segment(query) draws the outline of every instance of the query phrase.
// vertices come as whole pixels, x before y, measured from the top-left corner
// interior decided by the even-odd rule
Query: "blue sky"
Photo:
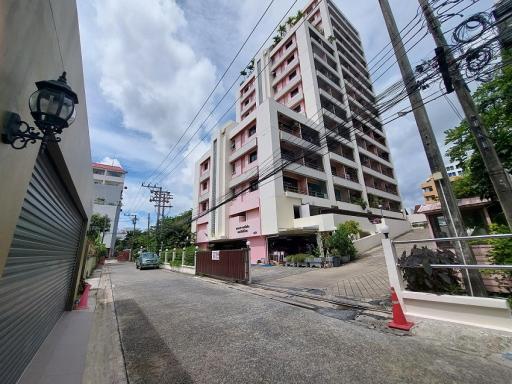
[[[193,163],[206,150],[208,135],[223,113],[228,112],[222,121],[233,117],[234,88],[207,120],[215,104],[227,90],[292,4],[291,0],[276,0],[222,83],[190,129],[186,129],[251,29],[270,1],[250,0],[240,2],[217,0],[78,0],[79,20],[93,161],[119,162],[128,172],[123,210],[145,216],[149,211],[154,217],[154,209],[148,201],[148,191],[140,188],[140,183],[149,178],[175,194],[171,215],[181,212],[192,206]],[[408,208],[422,201],[419,185],[430,173],[412,113],[385,126],[404,204]],[[368,62],[390,41],[377,0],[333,0],[360,32]],[[427,106],[439,143],[443,147],[443,132],[457,124],[458,118],[442,98]],[[403,27],[417,14],[418,2],[411,0],[390,0],[399,28]],[[375,83],[376,94],[400,78],[396,64],[382,76],[383,71],[394,61],[390,62],[379,70],[370,68],[374,80],[382,75]],[[410,62],[432,58],[434,43],[428,36],[409,52]],[[463,14],[468,15],[491,6],[493,0],[481,0]],[[154,172],[184,132],[184,138],[171,153],[158,172]],[[409,107],[404,102],[385,117]],[[307,4],[305,0],[299,0],[291,13]],[[445,29],[462,19],[456,16]],[[123,218],[121,228],[129,226],[129,222]],[[199,135],[191,136],[198,129]],[[462,2],[470,5],[471,0]]]

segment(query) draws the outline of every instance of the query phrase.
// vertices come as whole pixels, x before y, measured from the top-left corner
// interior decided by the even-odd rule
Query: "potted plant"
[[[352,239],[354,235],[358,233],[359,229],[358,223],[354,221],[347,221],[347,222],[340,224],[330,237],[327,238],[326,244],[331,253],[337,254],[339,258],[339,261],[334,258],[325,260],[333,266],[338,266],[339,262],[346,263],[354,259],[355,259],[357,252]]]

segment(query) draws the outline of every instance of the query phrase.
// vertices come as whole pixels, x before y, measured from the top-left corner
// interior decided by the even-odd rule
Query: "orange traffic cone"
[[[396,293],[394,288],[391,286],[391,298],[392,304],[393,320],[388,323],[388,327],[393,328],[409,331],[413,327],[414,323],[407,321],[403,312]]]

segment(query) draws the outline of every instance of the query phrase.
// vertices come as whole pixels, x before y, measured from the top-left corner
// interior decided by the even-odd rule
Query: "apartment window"
[[[295,56],[294,54],[292,55],[288,58],[286,62],[288,66],[288,64],[289,64],[294,60]]]
[[[299,88],[297,87],[293,89],[290,93],[290,97],[292,98],[296,96],[299,92]]]
[[[255,180],[251,182],[249,188],[250,192],[254,192],[254,191],[258,190],[258,182],[259,181]]]
[[[245,222],[246,220],[246,215],[245,213],[240,215],[239,216],[239,222]]]
[[[301,111],[301,106],[300,104],[298,105],[294,108],[293,109],[294,111],[300,113]]]
[[[207,210],[208,208],[208,202],[206,201],[204,202],[202,202],[201,205],[201,212],[203,212]]]
[[[204,181],[201,185],[202,191],[203,191],[207,190],[208,186],[208,185],[207,181]]]
[[[291,46],[293,42],[291,38],[285,45],[285,49],[287,49]]]
[[[208,162],[206,162],[202,164],[202,170],[204,171],[208,170]]]
[[[289,74],[288,79],[291,80],[297,75],[297,71],[295,70],[293,71]]]
[[[248,136],[250,137],[254,135],[256,132],[256,126],[252,126],[254,127],[249,128],[248,132]]]
[[[300,206],[293,206],[294,216],[295,219],[297,219],[301,217],[300,212]]]
[[[102,169],[97,169],[93,168],[93,173],[95,174],[99,174],[103,175],[105,171]]]
[[[235,150],[236,148],[236,144],[235,140],[231,140],[231,150]]]
[[[230,166],[232,166],[232,175],[236,174],[236,167],[234,163]]]
[[[257,151],[252,152],[249,156],[249,163],[251,163],[257,160]]]

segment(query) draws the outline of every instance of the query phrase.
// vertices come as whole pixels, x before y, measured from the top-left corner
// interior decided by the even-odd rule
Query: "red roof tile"
[[[109,165],[100,163],[92,163],[91,166],[93,168],[99,168],[107,170],[116,172],[127,173],[123,168],[116,166]]]

